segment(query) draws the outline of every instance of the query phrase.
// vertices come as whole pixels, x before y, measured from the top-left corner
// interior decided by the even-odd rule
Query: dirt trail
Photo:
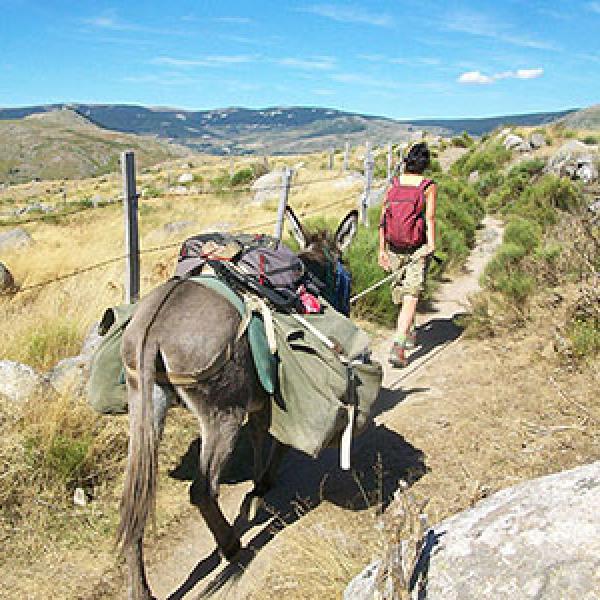
[[[384,365],[385,372],[382,392],[376,408],[376,427],[355,441],[353,449],[353,467],[359,472],[368,474],[381,454],[386,453],[386,470],[394,475],[386,481],[384,493],[392,492],[399,478],[406,477],[407,470],[422,467],[421,453],[400,435],[403,424],[400,415],[407,401],[419,403],[424,393],[429,398],[440,392],[441,381],[435,364],[452,344],[460,344],[460,329],[451,321],[455,315],[465,312],[469,295],[477,290],[479,276],[501,239],[501,223],[487,217],[462,275],[441,285],[429,312],[419,316],[419,345],[412,353],[409,366],[402,370],[391,369],[387,363],[391,334],[379,340],[373,347],[374,357]],[[261,522],[243,533],[242,542],[246,549],[241,552],[235,564],[228,565],[219,558],[211,536],[199,515],[190,507],[176,530],[149,552],[149,581],[155,596],[172,600],[198,598],[211,589],[220,590],[219,597],[244,598],[260,587],[258,579],[274,553],[281,552],[286,532],[274,536],[272,515],[265,513]],[[268,504],[286,521],[294,521],[297,517],[292,506],[299,497],[315,508],[309,514],[311,521],[330,522],[331,508],[348,506],[359,492],[352,476],[339,471],[337,450],[323,452],[317,461],[296,452],[290,452],[283,464],[276,488],[267,497]],[[220,502],[229,519],[235,518],[244,497],[251,487],[249,481],[232,485],[222,485]],[[406,389],[417,382],[419,387]],[[362,481],[366,489],[371,484]]]

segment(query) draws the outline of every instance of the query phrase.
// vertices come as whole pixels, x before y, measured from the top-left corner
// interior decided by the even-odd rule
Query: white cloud
[[[457,79],[458,83],[469,84],[488,85],[500,80],[509,79],[517,79],[526,80],[538,78],[542,76],[545,71],[541,68],[535,68],[531,69],[519,69],[515,71],[505,71],[490,75],[484,74],[478,70],[462,73]]]
[[[458,77],[458,82],[462,83],[471,84],[490,84],[495,80],[491,77],[483,74],[479,71],[470,71],[462,74]]]
[[[335,59],[328,57],[315,57],[313,58],[284,58],[275,60],[276,63],[285,66],[310,71],[316,70],[317,71],[330,70],[334,68],[335,64]]]
[[[301,11],[310,13],[340,22],[351,23],[358,23],[382,27],[391,27],[394,23],[394,18],[388,14],[369,12],[359,6],[346,6],[331,4],[316,4],[300,8]]]
[[[214,67],[235,64],[241,64],[253,61],[256,57],[253,55],[211,55],[195,59],[182,59],[164,56],[158,57],[151,60],[152,64],[177,68]]]
[[[462,11],[450,14],[443,23],[442,27],[447,30],[459,33],[464,33],[480,37],[484,37],[494,39],[506,43],[522,47],[544,50],[557,50],[558,48],[552,43],[548,41],[536,39],[513,31],[510,26],[495,19],[488,18],[485,14],[468,11]]]
[[[533,79],[541,77],[545,71],[541,68],[535,68],[533,69],[520,69],[515,72],[515,77],[519,79]]]

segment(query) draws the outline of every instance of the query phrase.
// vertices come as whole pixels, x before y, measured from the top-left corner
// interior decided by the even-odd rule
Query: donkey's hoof
[[[230,561],[239,553],[241,549],[241,545],[240,540],[236,538],[225,548],[220,549],[221,553],[226,560]]]

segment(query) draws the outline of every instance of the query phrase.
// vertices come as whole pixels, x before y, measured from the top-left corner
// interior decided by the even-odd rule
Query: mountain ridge
[[[132,104],[97,104],[63,103],[0,109],[0,120],[24,118],[28,116],[67,108],[76,112],[97,126],[107,130],[153,136],[181,144],[198,151],[214,154],[281,154],[324,150],[330,147],[341,147],[346,140],[352,143],[362,143],[367,137],[375,144],[407,141],[418,130],[426,130],[435,135],[453,135],[466,131],[472,135],[482,135],[504,124],[535,126],[548,123],[573,113],[575,108],[563,111],[464,119],[428,119],[400,120],[382,116],[361,114],[324,107],[302,106],[276,106],[254,109],[236,106],[206,110],[192,110],[167,107],[148,107]]]

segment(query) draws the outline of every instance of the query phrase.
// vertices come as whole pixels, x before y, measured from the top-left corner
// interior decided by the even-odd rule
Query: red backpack
[[[411,249],[416,248],[424,244],[426,240],[424,215],[425,205],[425,189],[434,182],[429,179],[423,179],[419,186],[401,185],[398,178],[393,178],[392,187],[388,190],[385,203],[384,220],[384,234],[386,242],[398,249]]]

